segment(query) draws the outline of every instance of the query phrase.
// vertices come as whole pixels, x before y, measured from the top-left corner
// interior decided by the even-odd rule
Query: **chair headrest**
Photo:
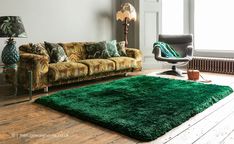
[[[193,35],[191,34],[175,35],[169,35],[159,34],[159,41],[164,42],[170,44],[179,44],[192,43],[193,41]]]

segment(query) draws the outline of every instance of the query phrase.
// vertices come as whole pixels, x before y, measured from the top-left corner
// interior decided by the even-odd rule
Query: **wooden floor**
[[[21,144],[34,143],[49,144],[53,143],[64,144],[78,144],[82,143],[99,144],[122,144],[141,143],[141,142],[118,133],[78,119],[31,102],[17,104],[3,107],[0,107],[0,144]],[[200,144],[234,144],[234,93],[189,120],[181,125],[155,140],[148,143],[161,144],[193,144],[191,143]],[[230,75],[215,74],[209,73],[203,73],[203,75],[206,79],[210,79],[214,84],[228,85],[234,88],[234,76]],[[155,77],[155,70],[148,70],[143,72],[133,73],[130,75],[137,75],[149,73]],[[33,99],[46,94],[43,93],[39,94],[35,94]],[[57,91],[56,87],[52,92]],[[169,77],[172,78],[179,78],[177,77]],[[65,88],[58,88],[61,90]]]

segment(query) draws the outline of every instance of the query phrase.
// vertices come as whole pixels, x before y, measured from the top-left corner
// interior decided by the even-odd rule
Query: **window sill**
[[[234,51],[222,50],[224,51],[216,50],[194,50],[194,56],[198,56],[209,57],[215,57],[230,58],[234,58]]]

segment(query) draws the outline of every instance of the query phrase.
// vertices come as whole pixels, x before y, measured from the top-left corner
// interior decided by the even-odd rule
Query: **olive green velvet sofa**
[[[37,54],[33,53],[28,50],[32,46],[29,44],[23,45],[19,47],[20,53],[20,60],[18,64],[18,84],[24,88],[29,90],[30,86],[30,79],[28,73],[30,70],[32,73],[32,85],[31,90],[37,90],[47,88],[52,86],[72,83],[79,82],[87,80],[92,80],[105,77],[125,74],[132,71],[141,70],[142,68],[142,54],[139,49],[131,48],[125,48],[127,56],[113,57],[105,59],[87,59],[87,56],[85,46],[86,42],[73,42],[69,43],[60,43],[64,50],[69,60],[70,61],[66,62],[50,63],[50,57],[46,54]]]

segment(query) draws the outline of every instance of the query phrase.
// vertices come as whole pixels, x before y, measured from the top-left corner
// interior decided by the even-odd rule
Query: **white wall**
[[[5,16],[16,15],[21,17],[25,27],[28,37],[29,38],[23,39],[16,39],[18,46],[24,43],[33,42],[41,42],[45,41],[54,42],[60,42],[83,41],[94,41],[109,40],[114,39],[114,24],[115,20],[113,10],[115,8],[114,4],[114,0],[0,0],[0,16]],[[6,38],[0,38],[0,52],[2,51]]]

